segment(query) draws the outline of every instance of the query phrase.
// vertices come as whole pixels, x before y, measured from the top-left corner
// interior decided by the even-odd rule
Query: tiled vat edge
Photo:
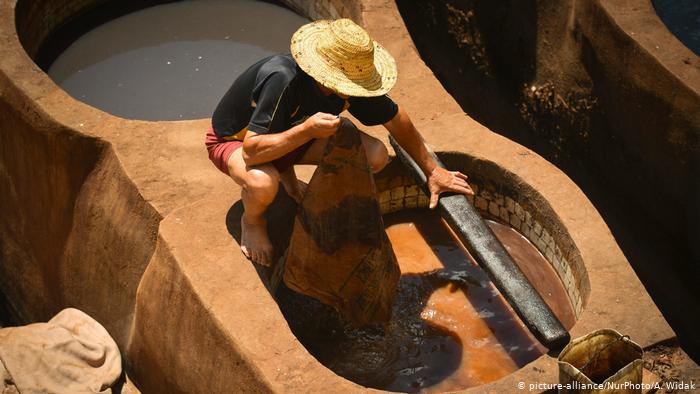
[[[475,192],[475,196],[468,196],[469,200],[484,217],[509,225],[528,239],[540,252],[551,265],[563,283],[577,318],[580,316],[590,291],[588,275],[582,260],[572,240],[551,215],[551,208],[543,206],[543,198],[531,199],[526,196],[534,192],[528,185],[520,184],[515,187],[504,179],[473,176],[470,180],[470,184]],[[386,170],[377,174],[377,184],[380,207],[383,214],[399,211],[405,209],[428,208],[429,199],[411,177],[404,174],[398,165],[398,161],[394,161]],[[528,188],[527,193],[520,193],[518,189]]]

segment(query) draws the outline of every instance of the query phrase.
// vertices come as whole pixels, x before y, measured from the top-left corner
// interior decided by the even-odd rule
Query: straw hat
[[[319,20],[300,27],[293,35],[291,41],[291,53],[300,68],[324,86],[341,94],[357,97],[371,97],[386,94],[394,85],[397,78],[397,70],[395,60],[385,49],[371,39],[366,31],[349,19],[340,19],[336,20]]]

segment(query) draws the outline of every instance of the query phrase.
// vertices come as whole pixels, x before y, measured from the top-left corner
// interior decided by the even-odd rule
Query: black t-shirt
[[[337,115],[346,109],[356,118],[366,126],[371,126],[385,123],[393,118],[398,110],[397,105],[386,95],[368,98],[362,97],[349,97],[346,101],[334,94],[326,96],[321,92],[314,80],[299,68],[290,54],[270,56],[255,63],[239,76],[222,98],[213,114],[212,123],[215,132],[219,137],[242,140],[246,129],[261,134],[284,132],[293,126],[301,123],[316,112],[323,112]]]

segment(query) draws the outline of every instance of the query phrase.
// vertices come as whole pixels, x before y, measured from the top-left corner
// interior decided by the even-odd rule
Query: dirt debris
[[[645,349],[643,358],[644,362],[644,368],[657,376],[660,380],[660,389],[649,391],[651,393],[696,393],[700,392],[700,366],[696,363],[676,344],[661,344]]]

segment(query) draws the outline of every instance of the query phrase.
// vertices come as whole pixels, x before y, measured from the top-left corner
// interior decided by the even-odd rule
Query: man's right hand
[[[318,112],[317,113],[306,119],[303,124],[306,131],[314,138],[327,138],[334,134],[337,130],[341,121],[338,116],[326,113]]]

